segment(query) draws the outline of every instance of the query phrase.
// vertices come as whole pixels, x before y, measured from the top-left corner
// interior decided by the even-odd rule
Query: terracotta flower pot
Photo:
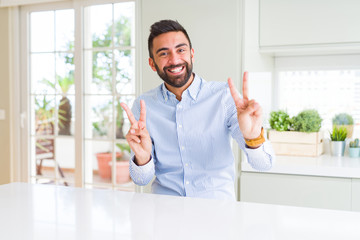
[[[117,161],[116,164],[116,182],[120,184],[122,183],[126,183],[130,181],[129,163],[129,161]],[[112,166],[112,162],[110,162],[109,165]]]
[[[98,163],[99,174],[101,178],[106,179],[111,179],[111,167],[109,164],[112,160],[112,153],[105,152],[103,153],[98,153],[96,154]],[[124,153],[117,152],[116,154],[116,158],[121,158],[123,154]]]

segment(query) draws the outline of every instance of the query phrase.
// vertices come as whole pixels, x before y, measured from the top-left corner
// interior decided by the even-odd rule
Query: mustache
[[[175,68],[185,66],[185,67],[189,64],[185,63],[181,63],[183,64],[171,65],[163,68],[164,73],[167,69],[171,68]]]

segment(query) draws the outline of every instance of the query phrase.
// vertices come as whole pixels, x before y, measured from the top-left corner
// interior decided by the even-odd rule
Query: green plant
[[[271,128],[276,130],[279,131],[286,131],[290,130],[292,123],[291,124],[291,119],[286,111],[280,110],[278,111],[272,111],[270,114],[270,121],[269,119],[270,126]]]
[[[331,141],[345,141],[347,134],[347,129],[344,127],[340,127],[334,126],[333,129],[332,134],[330,131],[330,135]]]
[[[130,148],[129,144],[125,143],[116,143],[116,146],[123,152],[127,151],[129,153],[131,152],[131,148]]]
[[[130,147],[128,143],[116,143],[116,145],[121,151],[123,153],[126,152],[130,153],[131,151]],[[128,159],[123,157],[125,156],[122,154],[121,155],[120,157],[116,157],[116,160],[119,161],[127,161]]]
[[[333,125],[353,125],[354,121],[353,122],[353,118],[350,114],[344,113],[340,113],[336,115],[335,115],[332,120]]]
[[[58,108],[58,135],[71,135],[71,129],[72,107],[70,101],[67,95],[70,89],[74,84],[74,70],[71,70],[63,76],[56,74],[56,82],[54,82],[44,78],[41,82],[53,89],[61,88],[60,89],[62,96],[59,103]],[[72,54],[67,54],[59,61],[64,61],[64,62],[70,70],[74,65],[74,58]],[[68,49],[72,49],[73,43],[69,42],[68,45]]]
[[[322,119],[317,111],[318,110],[310,109],[309,110],[305,110],[301,112],[296,116],[294,117],[292,121],[293,125],[295,131],[306,132],[317,132],[319,131],[321,127]]]
[[[93,75],[92,82],[96,85],[98,89],[101,89],[109,93],[115,93],[122,94],[126,86],[131,83],[132,79],[130,72],[122,66],[121,61],[130,61],[132,54],[132,50],[123,50],[119,52],[119,56],[115,57],[115,64],[113,61],[113,53],[110,51],[99,51],[93,52],[92,65],[92,71]],[[112,42],[114,41],[122,46],[131,46],[131,26],[132,22],[128,17],[122,16],[113,23],[108,25],[103,33],[94,33],[92,37],[92,44],[94,48],[99,48],[111,46]],[[93,109],[95,114],[98,116],[98,119],[92,123],[95,135],[100,136],[108,135],[109,127],[112,123],[112,118],[107,118],[103,116],[110,109],[115,105],[116,115],[116,139],[125,139],[123,131],[124,121],[124,113],[120,104],[123,100],[118,97],[112,102],[108,102],[108,106],[102,106],[102,109]],[[111,70],[115,67],[115,71]],[[116,76],[112,75],[116,72]]]
[[[350,148],[359,148],[359,140],[357,137],[355,140],[350,142],[349,145]]]

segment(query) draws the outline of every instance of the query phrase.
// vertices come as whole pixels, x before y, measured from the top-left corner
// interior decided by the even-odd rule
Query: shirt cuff
[[[142,186],[148,184],[152,179],[154,175],[155,170],[154,169],[154,161],[151,155],[150,157],[150,161],[144,165],[140,166],[136,165],[135,161],[134,163],[135,157],[133,155],[129,162],[130,164],[130,174],[132,179],[137,185],[141,185]]]
[[[245,147],[245,153],[247,157],[248,162],[252,167],[253,168],[260,171],[264,171],[269,170],[272,166],[275,160],[275,155],[270,142],[269,141],[265,141],[261,146],[255,149],[253,149]]]

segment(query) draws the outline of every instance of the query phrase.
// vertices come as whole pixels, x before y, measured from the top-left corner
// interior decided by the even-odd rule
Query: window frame
[[[75,96],[75,131],[73,136],[75,141],[75,187],[85,187],[84,166],[85,156],[84,151],[85,147],[84,128],[84,102],[85,98],[84,89],[84,34],[84,8],[89,6],[126,2],[134,2],[135,6],[135,59],[134,63],[135,67],[135,97],[139,96],[141,87],[140,75],[141,63],[141,55],[140,30],[139,26],[140,20],[140,5],[137,0],[93,0],[89,1],[67,1],[51,3],[27,5],[19,8],[19,25],[20,39],[26,39],[26,41],[22,41],[14,49],[18,48],[20,53],[17,60],[13,61],[19,63],[20,67],[20,73],[19,82],[21,87],[18,92],[19,106],[21,131],[19,135],[21,148],[22,149],[19,155],[19,160],[17,165],[21,165],[21,170],[19,178],[23,181],[27,182],[31,182],[30,161],[31,148],[30,119],[31,110],[30,105],[30,51],[30,29],[29,25],[30,13],[34,11],[53,11],[65,9],[74,9],[74,31],[74,63],[75,69],[74,74]]]

